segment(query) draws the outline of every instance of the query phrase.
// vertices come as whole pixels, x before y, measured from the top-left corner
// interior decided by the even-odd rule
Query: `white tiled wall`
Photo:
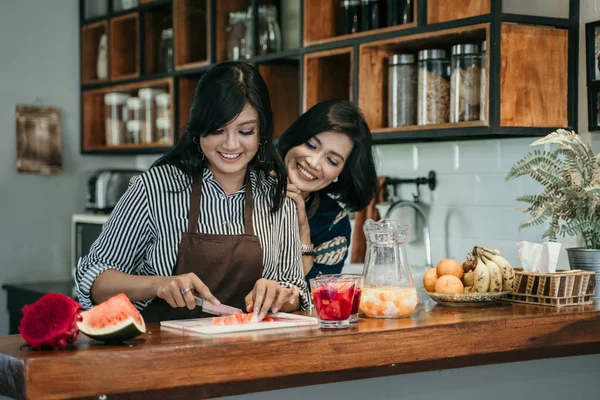
[[[512,165],[534,148],[529,147],[534,138],[430,143],[410,145],[389,145],[377,147],[379,163],[378,175],[407,178],[426,176],[430,170],[436,171],[438,183],[433,192],[426,186],[421,186],[420,204],[427,210],[431,232],[433,264],[445,257],[463,259],[475,244],[499,249],[513,265],[518,265],[516,242],[523,240],[541,242],[541,235],[545,229],[544,225],[519,231],[517,225],[528,217],[516,209],[525,205],[514,200],[518,195],[539,193],[541,186],[530,178],[525,177],[505,183],[505,176]],[[425,249],[421,231],[421,222],[410,209],[405,208],[393,213],[392,217],[401,219],[410,226],[407,250],[410,263],[416,265],[425,265]],[[413,200],[414,185],[402,185],[397,192],[403,200]],[[566,254],[563,248],[559,268],[569,268]],[[574,238],[561,239],[564,248],[577,245]]]

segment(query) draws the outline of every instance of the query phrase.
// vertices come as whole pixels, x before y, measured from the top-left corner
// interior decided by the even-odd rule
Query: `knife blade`
[[[209,313],[215,315],[230,315],[240,313],[243,311],[241,309],[226,305],[222,304],[216,305],[211,304],[210,302],[200,297],[194,296],[195,302],[197,306],[201,307],[204,312]]]

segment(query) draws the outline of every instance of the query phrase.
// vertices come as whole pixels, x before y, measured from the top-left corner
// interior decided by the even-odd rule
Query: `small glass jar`
[[[388,25],[391,26],[399,25],[408,23],[413,22],[413,10],[414,0],[387,0]]]
[[[156,135],[156,141],[159,143],[168,143],[171,141],[170,134],[170,129],[171,123],[170,118],[157,118],[156,123],[157,128]]]
[[[343,0],[341,3],[341,16],[342,14],[341,23],[341,34],[349,34],[356,33],[360,31],[360,0]]]
[[[140,120],[141,116],[141,110],[142,106],[141,101],[138,97],[129,97],[126,102],[128,115],[127,120]]]
[[[414,54],[397,54],[389,57],[388,82],[388,123],[389,127],[394,127],[412,125],[417,125],[417,90],[418,74]]]
[[[429,49],[418,52],[418,104],[417,108],[418,116],[418,125],[440,124],[449,122],[450,94],[450,61],[446,55],[446,51],[442,49]]]
[[[487,115],[488,100],[487,85],[487,55],[486,57],[487,49],[487,45],[486,41],[483,41],[481,47],[482,47],[481,70],[480,93],[480,120],[485,120]]]
[[[127,143],[138,144],[140,143],[141,129],[141,124],[139,120],[130,120],[126,122],[127,133],[125,141]]]
[[[174,61],[173,38],[173,28],[169,28],[161,31],[161,36],[159,58],[159,70],[162,72],[173,72],[174,68]]]
[[[385,5],[386,5],[385,0],[362,0],[361,13],[361,31],[366,31],[381,28],[386,26],[385,18],[386,14]]]
[[[229,12],[229,21],[227,29],[227,56],[229,60],[237,60],[245,58],[247,52],[246,43],[247,20],[249,15],[244,11]]]
[[[481,55],[479,45],[475,44],[460,44],[452,46],[452,54],[451,65],[452,69],[450,89],[450,122],[455,123],[459,122],[479,120],[481,113],[480,101],[481,93]]]
[[[170,95],[171,94],[167,93],[156,94],[155,98],[156,106],[157,106],[156,113],[157,118],[165,118],[170,119]]]
[[[156,104],[154,99],[157,94],[167,93],[163,89],[147,88],[143,88],[138,91],[138,96],[141,102],[141,111],[140,116],[141,130],[140,143],[151,143],[155,141],[155,136]]]
[[[259,54],[262,55],[281,51],[282,47],[282,41],[281,30],[277,18],[277,7],[272,5],[261,5],[259,8]]]
[[[123,142],[126,131],[125,121],[127,120],[127,110],[126,103],[130,96],[128,93],[111,92],[104,95],[105,113],[105,142],[107,146],[117,146]]]

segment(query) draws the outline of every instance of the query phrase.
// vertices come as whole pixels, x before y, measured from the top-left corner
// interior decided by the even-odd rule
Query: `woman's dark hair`
[[[297,119],[282,135],[277,143],[277,147],[283,159],[291,148],[302,145],[315,135],[323,132],[332,131],[346,134],[352,141],[354,146],[337,181],[326,187],[321,191],[331,194],[344,204],[349,211],[357,211],[366,207],[376,194],[377,186],[377,178],[375,165],[372,152],[372,138],[370,130],[361,112],[351,102],[335,99],[321,102],[315,105]]]
[[[183,131],[183,135],[174,148],[155,162],[152,166],[174,165],[191,178],[201,175],[205,166],[204,157],[199,148],[200,137],[205,137],[233,121],[243,110],[247,103],[257,110],[259,120],[259,135],[260,145],[257,153],[249,165],[259,175],[260,179],[269,179],[269,172],[274,171],[276,175],[276,186],[272,193],[273,211],[279,209],[283,202],[287,178],[285,167],[273,143],[273,119],[269,93],[265,82],[257,70],[251,65],[241,62],[224,62],[214,66],[202,76],[196,88],[189,114],[189,120]]]

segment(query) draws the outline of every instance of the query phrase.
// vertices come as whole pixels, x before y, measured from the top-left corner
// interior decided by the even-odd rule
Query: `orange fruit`
[[[455,276],[459,279],[462,278],[464,271],[461,263],[454,259],[450,258],[447,258],[442,260],[438,263],[436,268],[437,272],[437,276],[440,277],[446,275],[451,275]]]
[[[435,286],[435,292],[442,293],[463,293],[464,287],[460,279],[453,275],[444,275],[437,279]]]
[[[424,275],[423,280],[423,284],[426,290],[430,292],[436,291],[435,290],[435,285],[437,278],[438,280],[437,272],[436,268],[429,268]]]

